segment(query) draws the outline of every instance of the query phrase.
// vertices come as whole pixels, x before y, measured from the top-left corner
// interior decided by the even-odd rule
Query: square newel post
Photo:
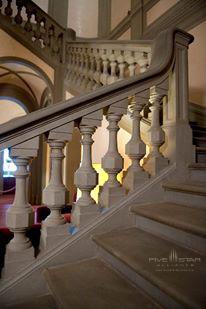
[[[175,50],[174,48],[175,56],[175,62],[169,77],[169,86],[168,99],[165,105],[163,127],[168,143],[163,152],[166,157],[169,158],[170,162],[175,162],[178,169],[180,169],[195,161],[195,146],[193,146],[192,137],[192,130],[189,124],[188,109],[189,105],[188,90],[188,50],[189,44],[193,41],[193,37],[188,33],[180,31],[177,31],[175,35]]]
[[[149,178],[149,174],[140,166],[140,160],[145,156],[146,152],[146,144],[142,141],[140,133],[140,123],[142,116],[140,114],[144,106],[147,101],[143,98],[133,96],[130,105],[131,116],[132,122],[132,131],[131,138],[127,144],[126,143],[125,152],[131,160],[131,164],[127,171],[123,181],[123,184],[126,189],[130,191],[137,189],[139,185],[143,184]]]
[[[26,234],[27,230],[34,224],[34,212],[31,206],[28,201],[28,189],[29,165],[32,159],[37,156],[39,145],[39,136],[28,141],[18,145],[14,146],[10,149],[10,156],[13,160],[17,168],[16,172],[14,174],[16,181],[16,187],[14,201],[12,205],[8,210],[6,214],[6,223],[9,229],[14,233],[14,237],[12,239],[9,243],[6,249],[5,261],[5,265],[3,275],[7,278],[15,273],[28,264],[31,263],[34,258],[34,249],[29,239]]]
[[[165,91],[155,86],[150,88],[150,98],[149,100],[151,104],[150,108],[151,112],[151,126],[149,130],[148,131],[148,136],[149,140],[150,152],[145,161],[143,166],[145,170],[151,174],[153,176],[157,175],[161,170],[168,166],[169,162],[167,158],[164,157],[160,151],[160,147],[165,141],[165,134],[160,124],[160,104],[162,100],[165,95]]]
[[[64,239],[68,233],[68,225],[61,214],[61,209],[65,206],[66,202],[66,195],[68,191],[63,183],[63,179],[62,174],[64,154],[63,153],[64,148],[67,141],[71,140],[72,136],[73,128],[74,125],[73,122],[57,128],[50,131],[48,137],[48,143],[50,147],[50,152],[51,168],[49,184],[45,188],[43,191],[43,204],[47,206],[51,211],[49,216],[42,222],[41,239],[41,248],[46,249],[50,248],[56,245],[56,243]]]
[[[91,191],[95,188],[98,183],[98,175],[92,165],[92,147],[93,141],[92,137],[97,127],[101,125],[103,114],[102,110],[101,110],[83,117],[79,125],[81,135],[82,137],[81,141],[82,147],[82,157],[81,164],[79,168],[75,173],[74,181],[76,186],[81,190],[81,196],[74,205],[72,213],[72,224],[77,227],[81,227],[87,224],[99,215],[99,208],[95,201],[91,196]]]
[[[122,187],[120,183],[117,179],[118,173],[122,171],[123,167],[123,159],[119,152],[118,153],[117,135],[119,128],[118,124],[121,119],[122,115],[126,113],[127,109],[128,101],[124,100],[117,103],[109,107],[107,114],[107,118],[109,125],[107,128],[109,132],[109,143],[107,152],[102,159],[102,168],[106,171],[108,175],[108,179],[100,190],[99,201],[102,207],[110,207],[114,204],[119,200],[124,197],[126,193],[126,189]]]

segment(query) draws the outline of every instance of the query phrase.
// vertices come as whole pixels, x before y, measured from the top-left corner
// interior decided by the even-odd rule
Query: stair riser
[[[206,147],[206,139],[202,140],[194,139],[194,144],[199,147]]]
[[[144,231],[152,233],[154,235],[159,236],[163,238],[166,238],[167,240],[174,241],[187,248],[192,249],[199,252],[199,253],[206,254],[206,239],[203,238],[197,235],[192,234],[184,231],[177,228],[171,227],[165,224],[140,216],[136,215],[136,224],[137,228],[144,230]]]
[[[189,179],[192,181],[201,181],[206,182],[206,170],[197,170],[193,169],[189,171]]]
[[[196,161],[199,163],[206,163],[206,153],[202,153],[196,152]]]
[[[143,290],[148,295],[154,299],[154,300],[165,308],[176,309],[183,309],[184,307],[169,296],[165,293],[160,290],[160,289],[144,278],[118,259],[116,258],[105,250],[99,247],[98,246],[98,251],[100,258],[101,258],[107,263],[113,267],[113,268],[119,272],[131,282],[135,285]]]
[[[172,202],[177,204],[181,204],[186,206],[190,206],[194,208],[206,209],[206,197],[194,194],[187,193],[178,191],[171,190],[166,190],[164,196],[164,200],[167,202]]]

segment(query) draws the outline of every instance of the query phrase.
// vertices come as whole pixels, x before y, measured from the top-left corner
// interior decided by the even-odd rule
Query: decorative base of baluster
[[[86,205],[76,205],[78,204],[74,205],[74,208],[72,212],[72,216],[71,221],[73,225],[77,227],[81,227],[86,225],[97,217],[100,213],[99,208],[97,204]]]
[[[162,156],[154,157],[149,155],[144,161],[143,167],[150,175],[155,176],[158,174],[165,168],[169,165],[169,160],[166,158]]]
[[[149,174],[142,168],[136,169],[135,170],[129,167],[128,171],[125,174],[123,181],[123,185],[127,190],[132,191],[136,189],[141,185],[146,182],[149,178]]]
[[[112,187],[102,186],[104,187],[100,187],[99,200],[99,202],[102,207],[107,207],[105,208],[111,207],[119,200],[125,197],[126,195],[126,189],[121,186],[117,187]]]
[[[6,251],[6,252],[4,260],[4,267],[2,271],[2,279],[9,279],[10,277],[14,277],[15,275],[19,273],[29,265],[33,263],[35,259],[34,254],[34,248],[32,247],[30,247],[24,250],[20,251],[16,251],[10,250],[7,246]]]
[[[40,247],[40,251],[43,250],[48,250],[53,248],[57,246],[57,244],[63,241],[68,239],[71,236],[69,232],[69,225],[67,222],[66,224],[55,226],[47,226],[43,225],[41,230]]]

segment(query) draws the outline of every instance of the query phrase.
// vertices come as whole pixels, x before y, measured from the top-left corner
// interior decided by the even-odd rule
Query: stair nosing
[[[163,224],[174,228],[179,229],[186,232],[200,236],[204,238],[206,238],[206,231],[205,234],[202,230],[196,229],[190,226],[186,225],[185,226],[183,221],[183,224],[184,226],[174,220],[172,222],[167,220],[168,219],[158,217],[157,215],[149,213],[147,214],[143,213],[140,209],[134,209],[135,206],[133,206],[132,208],[131,206],[131,211],[136,215],[144,217],[153,221],[156,221]],[[169,204],[174,204],[175,206],[179,205],[178,206],[186,208],[188,207],[183,205],[172,203]],[[140,206],[144,206],[142,205],[137,205]],[[163,202],[162,204],[164,204]],[[197,211],[199,211],[198,209]],[[166,205],[166,202],[165,203]]]
[[[198,191],[198,186],[196,186],[197,190],[191,190],[191,188],[187,188],[187,186],[190,186],[190,184],[186,184],[184,183],[175,185],[175,184],[170,183],[166,183],[162,185],[163,188],[168,191],[177,191],[190,194],[195,195],[206,196],[206,192],[200,191],[202,190]],[[194,186],[196,185],[191,185]],[[181,187],[182,186],[184,187]]]

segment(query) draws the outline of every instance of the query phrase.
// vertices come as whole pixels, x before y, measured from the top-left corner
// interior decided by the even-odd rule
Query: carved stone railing
[[[102,86],[108,85],[120,80],[137,75],[145,71],[149,66],[151,58],[151,41],[140,42],[132,41],[111,41],[81,42],[67,42],[66,48],[67,70],[66,80],[67,82],[67,86],[71,93],[78,94],[88,92],[96,89]]]
[[[65,48],[66,30],[63,28],[54,20],[47,14],[42,10],[33,2],[29,0],[0,0],[0,27],[13,36],[20,42],[39,56],[40,56],[48,63],[52,65],[60,63],[64,63],[65,57]]]
[[[188,46],[193,40],[192,36],[180,30],[176,29],[162,32],[154,43],[151,64],[148,70],[138,75],[100,88],[92,92],[29,114],[25,116],[0,126],[0,150],[9,147],[11,156],[17,166],[16,176],[16,190],[14,202],[7,212],[7,226],[14,233],[14,237],[8,245],[5,258],[5,270],[9,271],[11,262],[15,267],[16,271],[32,262],[31,258],[32,250],[31,243],[25,233],[31,226],[34,220],[33,212],[29,204],[27,191],[28,167],[31,161],[37,155],[39,135],[44,134],[50,149],[50,180],[43,192],[43,201],[51,210],[49,217],[42,223],[41,236],[41,250],[57,245],[58,240],[68,237],[68,225],[62,217],[60,211],[66,202],[65,198],[67,190],[63,183],[62,174],[62,166],[65,144],[71,140],[74,126],[78,127],[82,138],[82,160],[79,168],[76,172],[74,178],[75,185],[81,190],[82,195],[73,206],[71,221],[71,226],[82,228],[101,214],[101,209],[105,207],[115,207],[120,199],[127,199],[127,195],[137,189],[147,181],[151,174],[154,178],[170,163],[175,163],[178,170],[193,162],[192,132],[188,122],[188,72],[187,64],[188,56],[187,52]],[[108,122],[108,128],[109,140],[107,152],[102,155],[102,166],[108,175],[108,179],[100,190],[98,204],[91,198],[91,191],[98,183],[98,176],[92,165],[92,154],[91,149],[93,142],[92,137],[95,131],[100,125],[104,114]],[[132,136],[124,150],[131,160],[131,164],[125,174],[122,185],[117,179],[117,174],[123,170],[123,159],[119,153],[117,136],[121,117],[126,114],[129,107],[132,120]],[[141,112],[149,101],[150,102],[151,118],[151,125],[148,131],[148,143],[149,153],[145,158],[146,146],[141,137],[140,130]],[[163,126],[160,122],[160,105],[163,101]],[[144,159],[144,164],[140,165],[140,159]],[[128,72],[134,72],[133,66]]]

